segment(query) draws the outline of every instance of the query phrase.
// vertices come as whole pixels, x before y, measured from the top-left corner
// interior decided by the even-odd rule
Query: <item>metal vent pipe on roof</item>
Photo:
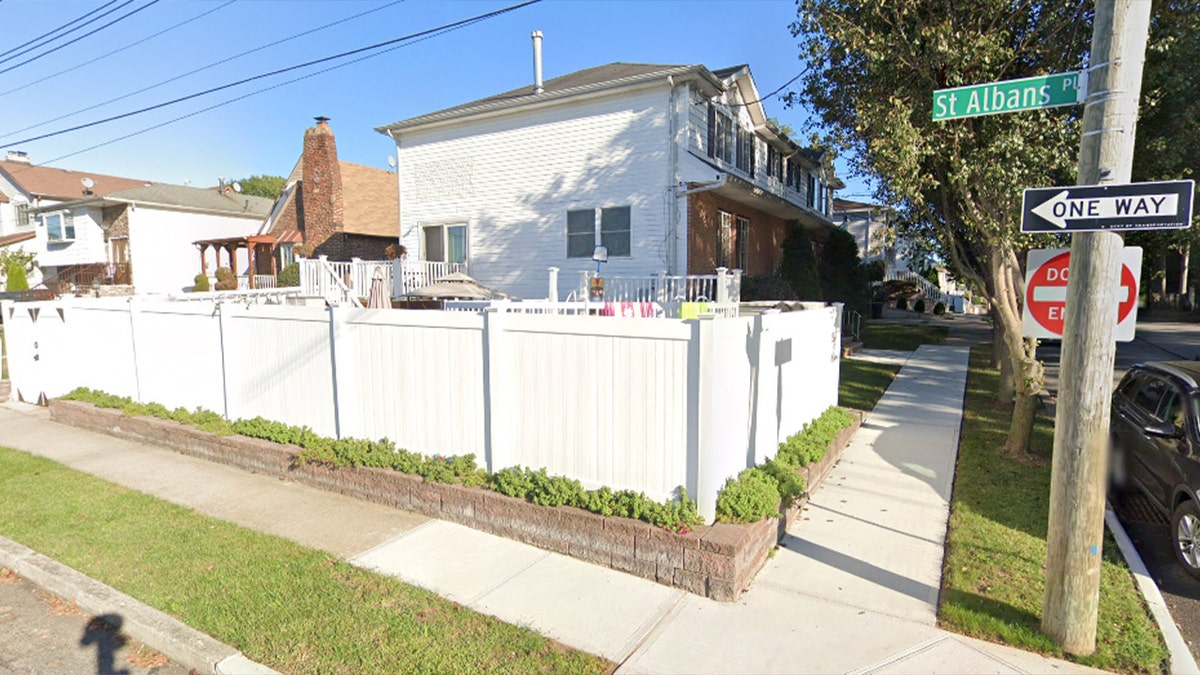
[[[542,69],[542,43],[543,33],[539,30],[534,30],[531,34],[533,45],[534,75],[534,85],[533,94],[540,94],[544,92]]]

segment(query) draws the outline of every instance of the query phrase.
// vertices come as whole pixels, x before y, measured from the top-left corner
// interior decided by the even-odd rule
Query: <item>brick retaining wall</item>
[[[73,401],[50,400],[51,418],[61,423],[168,448],[197,457],[299,482],[307,485],[457,523],[615,569],[721,601],[735,601],[753,579],[807,500],[792,508],[779,519],[768,518],[754,524],[699,526],[689,534],[678,535],[636,520],[602,516],[574,508],[540,506],[483,488],[425,482],[422,478],[387,469],[299,464],[295,460],[300,448],[242,436],[217,436],[174,421],[148,417],[127,417],[120,412]],[[824,460],[803,469],[809,490],[814,490],[826,477],[861,421],[856,420],[854,426],[841,432]]]

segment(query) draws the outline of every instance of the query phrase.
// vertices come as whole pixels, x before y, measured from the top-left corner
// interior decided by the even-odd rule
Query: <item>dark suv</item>
[[[1200,510],[1197,493],[1200,481],[1200,362],[1176,361],[1138,364],[1128,371],[1113,394],[1111,423],[1112,445],[1109,474],[1111,488],[1119,490],[1131,486],[1139,488],[1170,518],[1176,559],[1193,577],[1200,578]]]

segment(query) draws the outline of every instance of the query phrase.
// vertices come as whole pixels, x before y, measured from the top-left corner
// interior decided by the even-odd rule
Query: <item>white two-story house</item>
[[[702,65],[662,65],[615,63],[571,73],[529,86],[377,128],[395,141],[398,164],[401,242],[413,258],[467,263],[470,274],[486,285],[523,297],[545,297],[547,267],[559,267],[566,279],[596,267],[591,255],[599,244],[607,248],[606,276],[712,274],[717,267],[737,268],[754,277],[772,274],[779,265],[782,239],[794,224],[804,226],[818,246],[829,230],[831,190],[840,186],[826,156],[796,144],[768,120],[747,65],[712,71]]]

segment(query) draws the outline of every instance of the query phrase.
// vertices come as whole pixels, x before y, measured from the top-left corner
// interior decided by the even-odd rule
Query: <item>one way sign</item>
[[[1052,188],[1031,188],[1024,191],[1021,232],[1046,232],[1165,229],[1184,229],[1191,225],[1194,180],[1095,186],[1079,186]]]

